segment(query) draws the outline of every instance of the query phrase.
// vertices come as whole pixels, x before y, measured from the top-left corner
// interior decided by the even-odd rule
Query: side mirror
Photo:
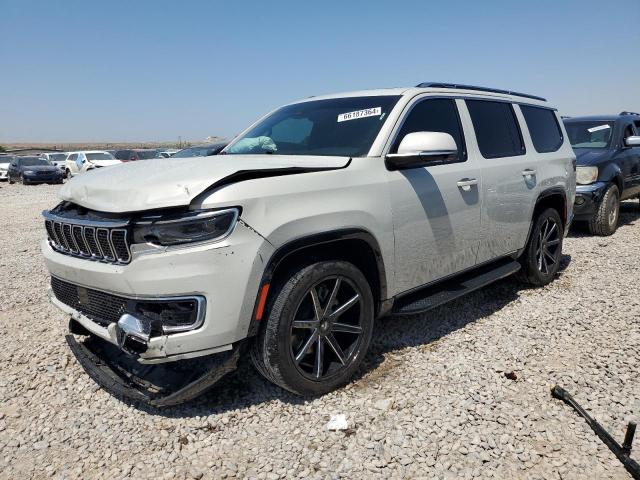
[[[385,164],[389,170],[398,170],[414,168],[437,165],[455,161],[457,159],[458,153],[456,142],[450,134],[441,132],[415,132],[406,135],[402,140],[398,148],[398,152],[386,155]]]
[[[631,147],[635,147],[640,146],[640,136],[630,136],[625,139],[626,146]]]

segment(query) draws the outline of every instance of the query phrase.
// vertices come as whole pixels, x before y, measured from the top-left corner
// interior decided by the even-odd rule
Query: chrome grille
[[[130,246],[128,240],[128,232],[126,228],[119,227],[104,227],[95,225],[77,224],[70,219],[45,214],[45,226],[49,243],[58,252],[83,258],[111,263],[124,264],[129,263],[131,259]]]

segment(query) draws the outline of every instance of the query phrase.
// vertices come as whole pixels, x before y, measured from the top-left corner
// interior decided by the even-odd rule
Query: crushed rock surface
[[[640,207],[636,200],[623,203],[620,228],[613,237],[593,237],[575,228],[565,242],[562,274],[549,287],[528,290],[509,278],[416,318],[386,318],[378,321],[370,353],[358,378],[348,386],[318,399],[304,400],[291,395],[265,380],[246,362],[203,397],[187,405],[165,410],[141,409],[118,400],[99,388],[82,370],[64,342],[67,318],[47,301],[48,276],[39,251],[44,232],[40,211],[57,204],[57,186],[0,185],[0,441],[0,478],[105,478],[202,479],[227,478],[433,478],[630,479],[619,461],[571,408],[550,397],[550,386],[560,383],[620,441],[629,420],[640,421],[640,286]],[[326,424],[336,414],[345,414],[349,427],[345,430],[327,431]],[[640,443],[636,441],[634,457],[640,461]],[[516,381],[504,374],[514,372]]]

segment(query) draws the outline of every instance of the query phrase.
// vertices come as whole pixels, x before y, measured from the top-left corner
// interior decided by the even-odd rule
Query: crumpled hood
[[[327,157],[264,155],[222,155],[213,157],[178,158],[155,159],[148,161],[127,162],[107,168],[94,169],[84,174],[76,176],[61,188],[59,195],[62,199],[96,211],[119,213],[189,205],[194,198],[212,186],[239,181],[250,178],[308,172],[342,168],[348,165],[350,159],[346,157]]]
[[[574,151],[576,155],[577,163],[578,166],[589,166],[596,165],[601,162],[607,160],[611,156],[611,152],[607,149],[575,149]]]

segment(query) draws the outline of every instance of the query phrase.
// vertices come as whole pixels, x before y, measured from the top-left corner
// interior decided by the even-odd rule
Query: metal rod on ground
[[[563,401],[572,407],[583,417],[599,438],[603,441],[622,463],[626,469],[635,480],[640,480],[640,464],[629,457],[631,450],[636,427],[636,423],[630,422],[627,428],[625,439],[622,446],[594,419],[578,404],[568,392],[561,387],[556,385],[551,390],[552,396]]]

